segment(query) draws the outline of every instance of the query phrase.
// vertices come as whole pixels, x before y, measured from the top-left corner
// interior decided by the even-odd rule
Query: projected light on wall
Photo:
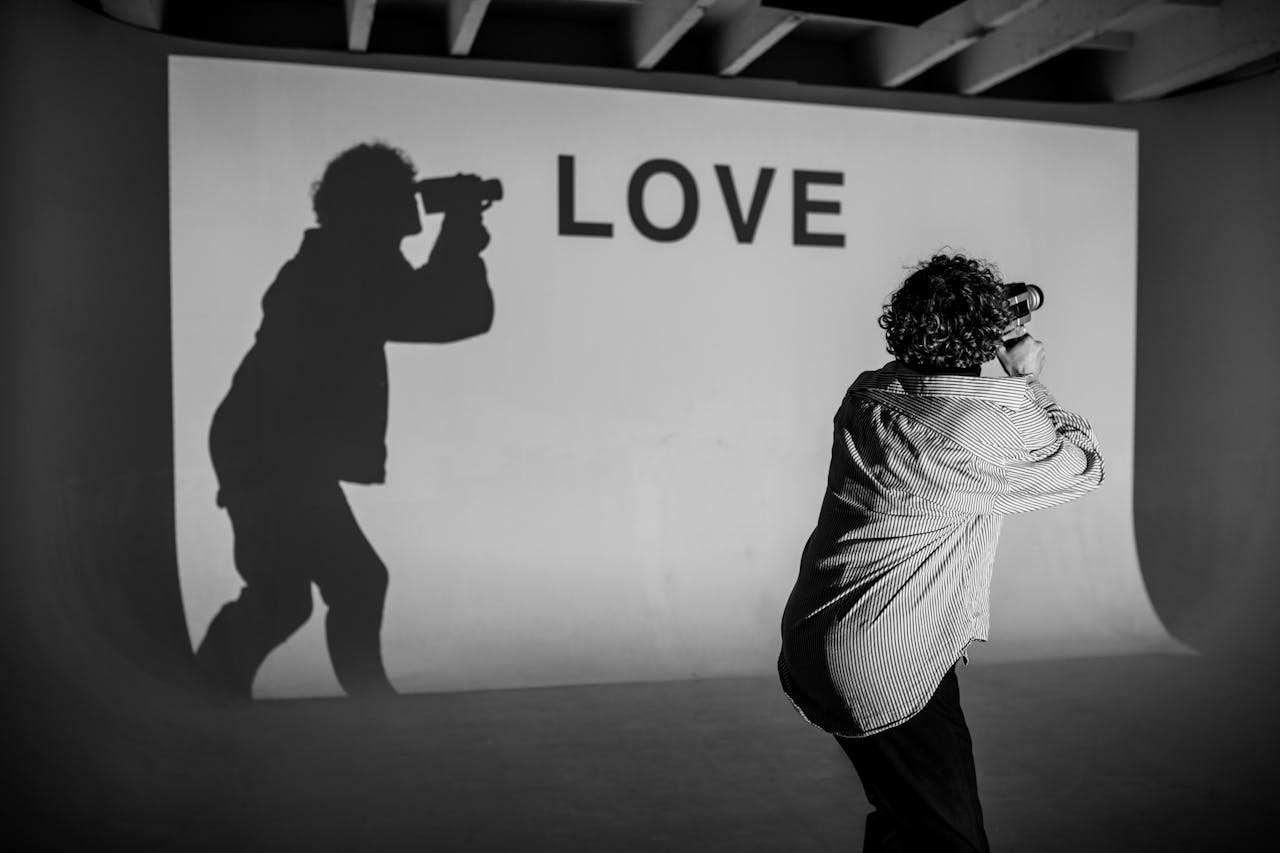
[[[1051,353],[1045,380],[1060,401],[1092,419],[1108,461],[1108,484],[1086,500],[1007,522],[996,570],[991,645],[979,657],[1148,649],[1164,639],[1145,599],[1131,534],[1136,135],[1124,130],[427,75],[176,57],[170,64],[175,502],[180,579],[194,647],[226,604],[238,598],[246,562],[264,585],[286,583],[263,611],[279,636],[256,675],[255,696],[321,695],[374,685],[380,677],[366,665],[368,643],[379,644],[391,685],[403,692],[769,673],[777,653],[777,625],[805,538],[822,497],[832,413],[856,373],[888,359],[875,316],[907,266],[946,245],[997,262],[1008,279],[1036,282],[1052,295],[1031,326]],[[355,227],[393,233],[374,259],[319,245],[310,189],[340,153],[380,140],[411,157],[417,177],[500,179],[503,195],[483,211],[484,232],[466,216],[422,212],[420,202],[353,202]],[[397,330],[386,346],[385,484],[381,458],[349,459],[293,487],[235,495],[226,507],[228,477],[242,485],[292,459],[294,472],[316,473],[320,450],[352,431],[383,429],[356,421],[368,399],[317,414],[315,395],[343,390],[356,368],[340,352],[380,359],[382,347],[304,338],[311,327],[297,318],[327,317],[328,328]],[[264,410],[276,410],[274,444],[232,442],[248,478],[214,469],[221,438],[216,415],[249,351],[278,345],[277,381],[238,379],[243,434],[262,439]],[[422,284],[419,302],[399,303],[384,295]],[[280,524],[292,525],[290,558],[280,557]],[[328,358],[326,373],[298,367]],[[295,318],[269,330],[266,315]]]

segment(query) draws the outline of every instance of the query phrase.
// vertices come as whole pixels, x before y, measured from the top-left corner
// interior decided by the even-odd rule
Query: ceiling
[[[226,43],[401,55],[450,56],[462,61],[493,60],[636,69],[640,71],[788,80],[819,85],[964,94],[969,96],[1058,101],[1142,101],[1233,82],[1280,68],[1280,0],[796,0],[74,0],[125,23],[188,38]]]

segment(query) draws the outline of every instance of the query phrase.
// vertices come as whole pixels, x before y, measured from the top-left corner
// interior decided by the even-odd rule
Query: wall
[[[172,709],[166,691],[186,677],[189,650],[176,583],[172,529],[165,63],[170,51],[323,61],[454,73],[459,63],[225,49],[128,29],[65,1],[10,0],[0,5],[3,146],[0,177],[4,390],[3,567],[0,614],[9,630],[3,667],[11,730],[22,735],[36,801],[43,785],[65,797],[116,787],[122,774],[137,775],[162,794],[164,775],[146,760],[159,755]],[[1208,652],[1275,654],[1267,629],[1280,598],[1280,545],[1274,523],[1280,462],[1273,439],[1279,401],[1269,374],[1277,363],[1275,270],[1280,267],[1279,75],[1170,101],[1134,106],[1034,105],[917,95],[838,91],[772,83],[493,64],[477,70],[493,75],[1137,127],[1141,134],[1135,511],[1140,560],[1157,611],[1175,634]],[[61,788],[73,767],[79,788]]]
[[[1275,439],[1280,406],[1273,373],[1280,364],[1277,326],[1280,322],[1280,74],[1272,74],[1224,88],[1137,106],[1127,111],[1140,132],[1139,265],[1134,521],[1148,592],[1169,629],[1195,647],[1230,658],[1275,657],[1278,647],[1270,629],[1280,597],[1280,526],[1276,522],[1280,491],[1280,450]]]
[[[1052,389],[1065,406],[1087,413],[1106,451],[1107,487],[1087,500],[1006,520],[994,572],[991,638],[978,659],[1074,656],[1168,648],[1139,576],[1131,515],[1138,139],[1133,130],[421,74],[178,56],[169,68],[175,505],[180,586],[193,642],[200,642],[214,612],[240,592],[227,513],[215,506],[209,423],[261,319],[262,290],[314,220],[306,190],[333,154],[363,138],[393,139],[429,174],[471,171],[503,178],[505,198],[484,215],[492,240],[484,254],[499,316],[486,335],[442,346],[389,346],[391,405],[387,483],[345,490],[357,519],[392,576],[380,635],[388,674],[401,692],[709,677],[773,672],[778,652],[778,622],[830,463],[830,414],[857,369],[887,361],[877,317],[887,289],[921,253],[947,244],[998,260],[1007,274],[1038,281],[1054,295],[1032,327],[1053,347]],[[683,238],[663,244],[640,235],[625,208],[632,170],[658,155],[680,163],[700,201]],[[259,697],[337,692],[320,618],[312,618],[269,657],[254,685]],[[739,185],[766,164],[780,173],[749,242],[737,242],[718,194],[715,163],[727,164]],[[844,247],[795,245],[791,171],[831,168],[839,210],[803,220]],[[612,238],[557,234],[557,160],[565,150],[575,153],[575,216],[611,223]],[[652,222],[676,223],[684,207],[669,174],[642,196]],[[425,232],[399,244],[409,258],[426,258],[438,217],[425,216]]]

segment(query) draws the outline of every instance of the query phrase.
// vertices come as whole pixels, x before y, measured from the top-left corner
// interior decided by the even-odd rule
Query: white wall
[[[237,592],[228,522],[212,502],[216,487],[205,447],[209,421],[257,327],[261,294],[312,221],[307,190],[330,158],[354,143],[378,137],[407,150],[423,175],[470,171],[502,178],[508,196],[486,214],[494,242],[485,253],[498,306],[494,329],[482,338],[445,346],[392,346],[389,483],[347,489],[365,531],[392,571],[384,643],[389,671],[401,690],[427,690],[703,676],[768,671],[776,654],[778,618],[822,493],[834,407],[854,375],[888,360],[875,316],[910,264],[945,245],[991,259],[1011,278],[1038,282],[1049,295],[1032,328],[1050,349],[1046,382],[1062,403],[1093,420],[1109,466],[1105,488],[1073,504],[1007,521],[993,592],[993,643],[979,655],[1008,657],[1149,648],[1165,642],[1141,588],[1131,519],[1137,138],[1135,132],[1052,124],[399,73],[178,57],[170,62],[171,191],[176,511],[180,574],[189,629],[197,641],[215,610]],[[689,237],[674,243],[649,242],[627,221],[626,186],[634,168],[650,158],[676,159],[694,173],[701,213]],[[260,696],[334,692],[317,617],[267,662],[256,685]],[[812,197],[840,202],[840,213],[811,217],[812,230],[845,234],[844,248],[793,245],[791,175],[793,169],[839,172],[843,185],[814,187]],[[728,164],[747,198],[760,166],[778,170],[753,244],[736,243],[713,172]],[[612,239],[557,234],[557,156],[575,155],[578,217],[614,223]],[[679,214],[674,181],[659,176],[646,194],[653,221],[669,225]],[[420,262],[431,246],[429,233],[404,244],[407,257]]]

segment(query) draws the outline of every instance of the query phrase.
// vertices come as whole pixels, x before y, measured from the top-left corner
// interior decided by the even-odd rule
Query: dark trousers
[[[325,623],[327,645],[336,677],[348,696],[394,693],[382,664],[380,635],[388,578],[388,571],[360,529],[338,481],[277,481],[257,487],[223,491],[221,497],[233,527],[235,567],[245,584],[238,598],[222,607],[213,620],[196,654],[197,665],[222,689],[236,697],[249,698],[255,674],[268,655],[308,620],[312,611],[312,584],[316,584],[327,607]]]
[[[953,665],[923,709],[904,723],[865,738],[836,738],[852,762],[874,810],[868,815],[863,848],[865,852],[900,851],[907,853],[989,853],[977,788],[971,739],[960,704],[958,681]]]

